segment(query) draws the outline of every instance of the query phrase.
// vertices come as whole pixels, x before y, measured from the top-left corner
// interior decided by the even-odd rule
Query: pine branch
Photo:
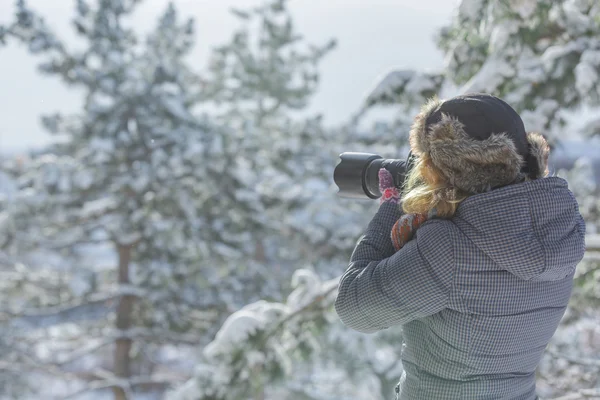
[[[52,364],[60,367],[71,363],[75,361],[93,353],[99,350],[104,347],[111,345],[113,342],[112,338],[107,340],[100,341],[96,344],[92,346],[84,347],[74,351],[65,357],[61,357],[61,360],[53,362]]]
[[[552,357],[556,358],[563,359],[571,363],[584,366],[589,366],[593,367],[600,368],[600,359],[596,359],[586,358],[571,356],[566,354],[560,353],[554,349],[547,349],[547,351]]]
[[[107,330],[105,334],[114,340],[119,339],[129,339],[133,340],[140,339],[147,341],[152,341],[187,344],[195,346],[201,343],[199,335],[192,335],[180,334],[165,330],[145,328],[133,328],[126,330],[121,330],[115,329]]]
[[[15,233],[14,238],[22,242],[27,245],[33,245],[37,247],[55,251],[72,248],[74,246],[83,245],[105,244],[109,241],[106,239],[80,239],[72,241],[73,240],[66,241],[61,243],[61,240],[54,241],[50,240],[46,240],[43,238],[37,239],[30,234],[23,234]],[[60,226],[59,229],[63,230],[67,226]],[[94,228],[90,229],[94,231]]]
[[[138,386],[145,386],[149,385],[163,387],[170,386],[176,384],[180,384],[184,382],[183,377],[165,376],[161,375],[147,376],[138,376],[127,379],[123,379],[118,377],[113,374],[107,372],[104,374],[106,379],[105,379],[92,382],[82,389],[61,398],[61,400],[66,400],[74,398],[88,392],[93,391],[111,388],[120,388],[125,392],[128,399],[132,399],[133,389]]]
[[[0,371],[6,371],[27,374],[33,370],[37,370],[57,377],[64,380],[72,380],[85,381],[92,380],[84,388],[68,395],[65,397],[61,396],[59,400],[64,400],[76,397],[87,392],[116,387],[123,389],[131,398],[132,389],[138,386],[145,386],[150,385],[163,387],[175,384],[180,384],[185,380],[185,376],[164,375],[142,376],[132,377],[128,379],[122,379],[110,372],[100,368],[91,371],[71,372],[66,371],[61,368],[65,363],[49,363],[23,351],[13,348],[21,355],[22,363],[16,362],[8,362],[0,361]]]
[[[64,305],[60,305],[35,309],[12,311],[3,311],[2,313],[13,318],[11,325],[14,327],[27,330],[43,328],[69,322],[85,320],[96,320],[104,318],[107,314],[115,309],[117,300],[123,296],[143,297],[146,293],[145,291],[132,285],[121,285],[114,293],[102,293],[96,294],[87,299]]]
[[[30,373],[35,370],[51,375],[52,375],[64,380],[81,380],[98,379],[105,375],[103,370],[70,372],[63,370],[61,365],[48,362],[46,362],[31,354],[18,348],[18,346],[14,346],[10,349],[20,356],[20,360],[13,362],[13,366],[3,365],[8,370],[19,370],[21,365],[25,366],[24,373]]]
[[[304,306],[293,312],[289,314],[278,322],[264,337],[263,342],[265,342],[271,337],[278,333],[279,330],[284,327],[286,323],[300,315],[314,308],[329,296],[333,292],[338,289],[338,283],[329,288],[324,292],[317,296],[310,302]]]
[[[595,389],[580,389],[575,393],[555,398],[551,400],[579,400],[594,399],[596,400],[600,398],[600,388]]]
[[[585,239],[586,245],[586,251],[589,252],[600,252],[600,234],[595,235],[589,234],[590,235],[586,235]]]

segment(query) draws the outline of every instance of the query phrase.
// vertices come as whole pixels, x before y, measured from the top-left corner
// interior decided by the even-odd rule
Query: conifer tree
[[[240,266],[250,252],[247,226],[259,230],[262,205],[253,198],[239,198],[222,188],[245,187],[227,167],[228,160],[223,143],[230,130],[193,113],[193,108],[205,99],[202,80],[184,61],[195,42],[193,20],[181,20],[172,4],[167,7],[152,32],[143,38],[127,26],[127,19],[135,10],[138,0],[77,0],[73,27],[86,44],[83,50],[70,50],[22,0],[17,3],[16,21],[8,33],[42,59],[39,71],[85,91],[85,104],[78,115],[53,115],[42,118],[45,128],[62,139],[33,161],[31,167],[19,177],[19,191],[8,215],[7,237],[25,237],[29,240],[7,240],[3,246],[21,256],[40,248],[66,255],[60,263],[69,280],[88,274],[85,290],[62,291],[60,298],[45,298],[42,303],[29,298],[12,306],[13,325],[39,329],[43,319],[50,325],[78,322],[79,335],[89,341],[100,340],[103,345],[93,349],[106,373],[95,371],[79,373],[97,381],[81,389],[112,388],[118,400],[139,389],[163,389],[172,381],[152,374],[146,354],[162,343],[200,345],[210,337],[213,312],[222,317],[244,301],[244,294],[234,290],[242,285]],[[74,253],[90,251],[89,246],[108,244],[112,270],[99,272],[77,264]],[[97,350],[111,347],[112,361],[101,363],[104,355]],[[30,259],[27,267],[33,275],[39,263]],[[93,321],[83,321],[100,309]],[[193,328],[195,337],[183,334]],[[103,328],[109,320],[113,329]],[[56,366],[57,360],[45,360]]]

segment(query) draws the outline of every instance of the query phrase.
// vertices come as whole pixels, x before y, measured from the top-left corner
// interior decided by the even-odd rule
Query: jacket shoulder
[[[446,266],[450,263],[454,264],[453,242],[452,238],[457,228],[451,220],[439,218],[434,218],[424,223],[416,232],[415,239],[422,257],[433,267],[438,264],[442,264]]]

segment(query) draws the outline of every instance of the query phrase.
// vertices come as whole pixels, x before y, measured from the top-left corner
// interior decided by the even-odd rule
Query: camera
[[[400,189],[403,185],[407,169],[407,161],[398,159],[385,159],[376,154],[355,152],[345,152],[340,154],[340,161],[334,170],[334,181],[339,189],[338,196],[347,198],[370,199],[376,199],[381,197],[378,175],[380,168],[385,168],[390,171],[393,177],[395,186]],[[408,160],[412,159],[410,154]]]

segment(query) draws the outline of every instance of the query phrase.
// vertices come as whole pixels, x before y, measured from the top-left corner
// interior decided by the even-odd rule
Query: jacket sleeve
[[[400,215],[396,205],[383,203],[367,228],[365,235],[358,242],[351,257],[350,265],[341,279],[335,305],[335,309],[343,323],[350,328],[365,333],[372,333],[395,325],[399,325],[434,314],[446,308],[451,290],[454,268],[452,249],[446,220],[436,219],[424,223],[417,231],[415,237],[395,253],[390,236],[391,228]]]

